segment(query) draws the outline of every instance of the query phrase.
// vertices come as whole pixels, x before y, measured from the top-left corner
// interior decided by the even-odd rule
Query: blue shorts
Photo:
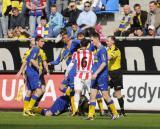
[[[38,89],[36,88],[41,88],[41,81],[39,77],[39,74],[35,72],[34,73],[32,72],[26,72],[27,82],[27,89],[32,91]]]
[[[67,111],[70,103],[70,100],[68,96],[62,96],[58,98],[57,98],[53,105],[52,106],[49,110],[50,111],[51,111],[53,115],[58,115],[63,113]]]
[[[91,87],[92,89],[96,89],[102,91],[107,91],[108,89],[108,83],[107,79],[108,81],[108,76],[99,76],[95,79],[97,80],[92,80],[91,83]]]
[[[75,68],[71,68],[73,69],[69,72],[68,77],[68,78],[63,80],[62,83],[62,84],[67,86],[71,88],[72,89],[74,89],[74,77],[76,73],[76,69]]]

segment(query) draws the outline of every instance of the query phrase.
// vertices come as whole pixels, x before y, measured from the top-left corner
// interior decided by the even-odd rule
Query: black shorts
[[[116,89],[114,90],[119,90],[123,89],[122,77],[122,73],[120,69],[117,69],[119,70],[109,71],[109,75],[111,79],[109,83],[110,87]]]

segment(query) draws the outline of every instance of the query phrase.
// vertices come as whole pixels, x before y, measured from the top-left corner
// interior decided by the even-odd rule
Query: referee
[[[106,43],[108,47],[108,66],[110,81],[109,83],[112,89],[113,87],[115,91],[114,94],[114,95],[118,100],[119,105],[121,110],[120,113],[121,116],[126,116],[124,109],[124,101],[123,97],[121,93],[121,89],[123,89],[122,79],[121,66],[121,54],[120,50],[116,47],[115,42],[116,41],[114,36],[108,36],[107,41],[106,39]]]

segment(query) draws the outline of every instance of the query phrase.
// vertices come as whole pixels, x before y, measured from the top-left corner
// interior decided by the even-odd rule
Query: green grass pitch
[[[83,120],[83,117],[70,117],[69,118],[68,113],[55,117],[45,117],[38,115],[34,117],[24,117],[21,112],[0,112],[0,129],[160,129],[160,114],[154,114],[134,113],[128,113],[127,116],[114,121],[106,117],[100,117],[97,113],[95,120],[91,121]]]

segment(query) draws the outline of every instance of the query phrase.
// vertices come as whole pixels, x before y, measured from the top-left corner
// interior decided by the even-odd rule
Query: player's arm
[[[47,61],[46,62],[47,58],[46,54],[42,49],[41,53],[41,57],[43,62],[43,65],[47,73],[48,75],[49,73],[49,71]]]
[[[32,65],[37,68],[38,71],[40,69],[40,65],[39,67],[37,60],[36,62],[36,59],[39,53],[39,49],[38,48],[34,48],[31,50],[30,57],[29,55],[31,65]]]
[[[73,67],[75,62],[76,62],[76,52],[74,52],[72,58],[72,59],[66,70],[65,75],[66,78]]]
[[[37,61],[33,59],[30,60],[30,61],[33,66],[37,68],[38,71],[40,68]]]
[[[119,51],[117,49],[116,51],[112,51],[109,55],[108,53],[108,60],[114,59],[118,57],[119,53]]]
[[[49,62],[48,65],[57,65],[65,58],[62,56],[64,49],[62,49],[57,59],[54,61]]]
[[[17,74],[18,77],[22,74],[26,66],[26,62],[27,61],[23,62],[19,71]]]
[[[92,78],[95,79],[96,79],[97,75],[103,71],[103,70],[107,65],[107,53],[104,49],[103,51],[100,52],[102,52],[99,57],[102,62],[98,69],[96,71],[93,75]]]
[[[49,72],[48,65],[46,61],[43,61],[43,65],[46,70],[47,74],[49,74]]]

